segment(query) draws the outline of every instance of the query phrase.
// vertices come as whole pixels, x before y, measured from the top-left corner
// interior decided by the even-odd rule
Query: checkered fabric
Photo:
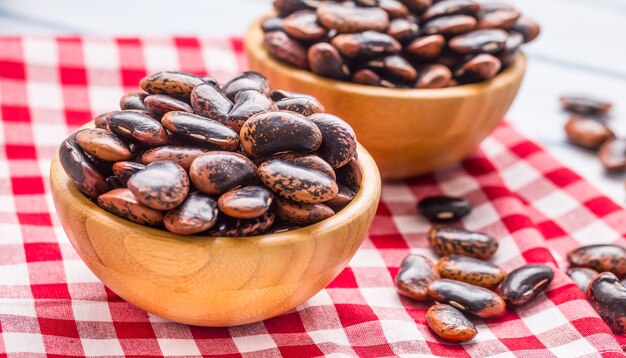
[[[72,131],[101,112],[113,110],[124,92],[137,89],[138,80],[149,72],[177,69],[227,79],[245,68],[241,39],[172,38],[162,39],[25,38],[5,37],[0,38],[0,356],[16,357],[63,356],[175,356],[220,355],[236,357],[382,356],[431,355],[458,357],[526,357],[623,356],[626,337],[613,335],[569,278],[563,274],[565,253],[583,243],[618,242],[625,246],[626,212],[509,126],[503,123],[473,156],[459,164],[431,175],[384,186],[379,209],[370,233],[350,264],[328,287],[291,312],[263,322],[232,328],[201,328],[172,323],[134,308],[105,287],[86,267],[71,246],[55,214],[48,185],[49,162],[59,143]],[[473,203],[474,211],[462,222],[468,229],[487,232],[498,238],[501,246],[492,262],[511,270],[528,262],[546,262],[559,268],[552,284],[532,302],[491,320],[472,319],[480,332],[471,343],[450,345],[433,336],[426,325],[424,315],[430,304],[414,302],[397,296],[392,281],[403,258],[411,252],[433,256],[424,238],[430,224],[416,214],[415,203],[424,195],[437,193],[465,197]]]

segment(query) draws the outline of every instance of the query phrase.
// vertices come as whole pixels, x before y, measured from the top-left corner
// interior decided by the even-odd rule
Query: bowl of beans
[[[258,321],[284,313],[307,300],[328,284],[345,266],[361,244],[373,220],[380,195],[380,176],[374,160],[358,142],[352,128],[340,118],[325,112],[322,105],[313,97],[281,90],[272,90],[266,78],[255,72],[246,72],[221,85],[212,78],[185,73],[165,71],[145,77],[140,84],[143,92],[129,93],[120,100],[120,110],[102,114],[63,141],[51,165],[51,191],[61,223],[78,254],[99,279],[122,298],[146,311],[176,322],[205,326],[232,326]]]
[[[526,58],[519,50],[522,45],[535,39],[541,31],[538,24],[508,4],[476,2],[471,0],[351,0],[347,1],[313,0],[274,0],[274,13],[263,16],[251,25],[246,35],[245,46],[250,67],[264,74],[281,88],[308,93],[318,98],[328,110],[349,122],[377,162],[383,179],[401,179],[433,171],[469,155],[502,119],[515,97],[525,72]]]

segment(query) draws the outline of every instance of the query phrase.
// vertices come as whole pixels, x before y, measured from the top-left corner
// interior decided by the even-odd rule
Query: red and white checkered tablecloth
[[[618,242],[625,246],[626,212],[507,124],[502,124],[472,157],[444,171],[409,181],[385,185],[378,213],[368,237],[347,268],[324,290],[292,312],[263,322],[232,328],[202,328],[171,323],[131,306],[101,284],[82,262],[70,244],[56,216],[49,191],[48,177],[49,161],[64,137],[99,113],[115,109],[119,99],[126,91],[136,90],[140,77],[157,70],[176,69],[227,79],[245,68],[241,39],[172,38],[151,39],[0,37],[0,356],[16,357],[61,356],[180,356],[215,355],[257,357],[361,356],[365,357],[419,355],[494,357],[604,356],[621,357],[626,346],[626,336],[614,336],[565,274],[558,273],[549,288],[534,301],[492,320],[472,319],[480,332],[473,341],[465,344],[447,344],[432,335],[423,318],[429,305],[401,298],[394,292],[393,279],[403,258],[411,252],[433,256],[424,237],[430,224],[415,214],[415,202],[425,194],[441,193],[468,198],[476,209],[462,222],[468,229],[488,232],[500,240],[500,248],[492,261],[508,270],[529,262],[549,262],[563,270],[565,253],[580,244]]]

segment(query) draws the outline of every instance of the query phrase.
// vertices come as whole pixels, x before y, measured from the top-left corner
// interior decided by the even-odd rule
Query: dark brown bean
[[[159,161],[147,165],[145,169],[136,173],[130,177],[127,183],[128,187],[139,202],[153,209],[160,210],[169,210],[181,204],[185,199],[189,191],[189,177],[184,169],[179,165],[171,161]]]
[[[613,106],[611,102],[586,96],[561,96],[560,101],[562,108],[566,111],[577,114],[593,116],[605,116]]]
[[[273,3],[274,8],[278,13],[281,17],[285,17],[296,11],[307,9],[316,9],[320,2],[319,0],[274,0]]]
[[[267,188],[260,186],[248,186],[234,189],[233,189],[221,195],[218,201],[219,209],[225,214],[231,217],[245,219],[256,218],[268,211],[273,201],[274,196]]]
[[[284,29],[284,21],[282,18],[278,17],[271,17],[264,19],[261,23],[261,27],[264,32],[281,31],[285,30]]]
[[[270,98],[274,101],[279,101],[288,98],[303,97],[307,97],[317,101],[315,97],[305,94],[284,90],[274,90],[269,94]]]
[[[95,163],[87,156],[76,142],[70,138],[62,142],[59,148],[59,156],[60,162],[65,172],[81,192],[92,199],[94,199],[104,192],[108,190],[109,186],[106,181],[105,177],[100,173]]]
[[[149,111],[163,115],[164,114],[171,111],[182,111],[192,113],[194,112],[193,108],[187,103],[169,96],[161,94],[151,95],[146,97],[144,101]]]
[[[338,183],[338,194],[333,198],[323,203],[328,206],[336,212],[338,212],[347,206],[354,198],[356,194],[351,189],[344,185]]]
[[[297,202],[279,197],[276,200],[275,212],[278,219],[285,223],[292,225],[305,226],[314,224],[324,220],[334,215],[335,211],[326,205],[321,203],[307,203]]]
[[[143,78],[140,82],[141,88],[150,94],[164,94],[184,101],[188,101],[194,87],[205,82],[199,77],[188,73],[171,71],[162,71]]]
[[[605,142],[600,148],[598,152],[598,156],[600,161],[604,168],[608,171],[621,171],[626,170],[626,139],[617,138],[619,139],[610,139]]]
[[[139,92],[133,92],[125,95],[120,99],[119,105],[122,110],[129,110],[134,109],[139,110],[148,111],[148,109],[144,102],[144,101],[148,94]]]
[[[405,18],[411,14],[408,8],[400,2],[396,0],[378,0],[379,4],[378,6],[388,14],[389,19]]]
[[[316,153],[334,168],[338,168],[347,164],[356,153],[357,144],[356,139],[356,134],[350,125],[338,117],[325,113],[317,113],[309,116],[309,118],[319,129],[322,135],[322,143]]]
[[[404,43],[411,40],[415,39],[419,34],[420,27],[417,23],[406,18],[398,18],[391,21],[388,30],[387,28],[386,34],[390,36],[399,42]]]
[[[353,1],[357,6],[368,7],[377,7],[380,5],[380,1],[378,0],[353,0]]]
[[[150,116],[139,112],[129,111],[118,111],[109,113],[108,119],[108,127],[112,132],[122,138],[134,140],[140,143],[150,146],[159,146],[169,144],[169,139],[168,135],[162,124]]]
[[[459,255],[451,255],[440,258],[436,266],[442,278],[445,278],[460,281],[487,288],[492,288],[496,286],[505,279],[506,273],[503,269],[486,261],[470,257]]]
[[[195,87],[192,91],[190,101],[195,113],[201,116],[205,117],[224,123],[227,121],[227,117],[233,106],[233,104],[219,89],[212,85],[208,84],[202,84]]]
[[[206,234],[210,236],[222,237],[239,237],[259,235],[264,233],[269,230],[274,222],[275,218],[274,214],[268,212],[259,217],[251,219],[238,219],[229,217],[225,215],[220,215],[217,222]]]
[[[567,275],[576,283],[583,293],[585,293],[589,284],[598,274],[598,272],[592,269],[581,267],[583,268],[572,268],[567,271]]]
[[[146,169],[144,164],[128,161],[121,161],[113,164],[112,169],[115,175],[122,184],[126,186],[129,178],[136,173],[140,171]]]
[[[505,31],[500,29],[480,29],[464,34],[456,36],[448,42],[449,48],[460,54],[483,53],[496,53],[504,48],[509,34]]]
[[[423,198],[418,202],[417,207],[419,214],[432,221],[442,222],[457,221],[468,215],[472,209],[471,203],[466,199],[440,195],[434,196],[427,196]]]
[[[434,0],[400,0],[403,4],[409,8],[413,13],[421,13],[427,8],[432,5],[433,1]]]
[[[452,73],[449,68],[443,65],[439,64],[433,64],[429,65],[423,66],[418,69],[418,76],[417,80],[415,84],[415,88],[442,88],[447,87],[450,82],[452,78]]]
[[[525,16],[521,16],[517,21],[509,30],[514,31],[521,33],[524,37],[525,43],[531,42],[538,37],[541,31],[539,24],[533,20]]]
[[[523,43],[523,36],[519,33],[515,32],[511,32],[508,37],[504,48],[501,52],[496,54],[496,55],[502,64],[503,67],[507,66],[513,62],[516,59],[519,52],[519,49]]]
[[[417,77],[417,72],[413,66],[403,57],[398,55],[390,55],[378,59],[374,59],[366,62],[366,66],[375,70],[380,71],[387,75],[402,81],[414,81]]]
[[[326,36],[328,31],[318,23],[318,19],[315,11],[311,10],[301,10],[293,13],[284,19],[284,32],[293,38],[306,41],[315,41],[320,40]]]
[[[299,114],[286,111],[268,111],[250,117],[244,124],[240,132],[240,140],[242,147],[246,154],[252,157],[259,157],[285,151],[304,152],[309,152],[317,150],[320,146],[322,142],[322,134],[316,125],[311,121]]]
[[[445,43],[445,38],[441,35],[431,35],[417,38],[407,45],[405,49],[407,53],[419,59],[432,59],[438,57],[444,47]]]
[[[478,14],[478,28],[483,29],[489,28],[493,28],[508,29],[515,25],[515,24],[520,17],[521,13],[515,9],[511,7],[493,9],[485,11],[484,7],[481,7],[481,10]]]
[[[611,273],[605,272],[600,274],[590,283],[586,293],[586,297],[594,308],[615,334],[626,334],[626,288],[620,284],[617,277]]]
[[[208,76],[202,76],[201,79],[203,82],[214,86],[217,88],[219,88],[219,84],[216,78],[212,77],[214,76],[206,75]]]
[[[449,342],[466,342],[472,340],[478,333],[473,323],[466,318],[461,312],[452,306],[447,304],[435,304],[428,309],[425,316],[428,326],[442,339]]]
[[[361,185],[362,177],[362,172],[358,160],[353,156],[347,164],[335,170],[337,182],[342,184],[353,190],[354,192],[358,192]]]
[[[307,203],[319,203],[327,201],[335,197],[338,192],[338,187],[335,181],[335,174],[331,166],[316,155],[306,154],[287,153],[278,155],[260,165],[258,169],[261,179],[265,186],[269,188],[278,195],[291,200]]]
[[[615,137],[614,133],[605,125],[599,120],[595,118],[584,117],[577,115],[572,115],[565,125],[564,129],[568,139],[571,143],[590,149],[597,149],[606,141]]]
[[[375,86],[383,86],[381,82],[383,81],[381,77],[377,73],[372,70],[368,69],[361,69],[354,72],[351,77],[351,81],[355,83],[366,85]]]
[[[99,128],[109,130],[107,120],[109,113],[108,111],[107,113],[101,114],[94,118],[94,124],[96,128]]]
[[[483,81],[495,77],[501,69],[501,61],[496,57],[489,54],[479,54],[461,65],[454,73],[455,78],[462,83],[469,83]]]
[[[422,33],[430,35],[437,34],[441,34],[446,36],[450,36],[462,34],[471,31],[475,29],[477,25],[477,21],[474,17],[466,15],[454,15],[452,16],[446,16],[433,19],[422,25]]]
[[[445,255],[456,254],[478,258],[486,260],[493,256],[498,247],[497,241],[492,237],[486,234],[469,231],[464,229],[452,226],[434,226],[428,233],[429,244],[438,255]]]
[[[234,105],[227,118],[225,124],[235,131],[238,134],[246,120],[255,114],[276,109],[276,107],[267,95],[256,90],[244,90],[237,93]]]
[[[98,159],[106,161],[123,161],[131,158],[132,154],[127,144],[125,143],[115,135],[106,129],[93,128],[81,131],[76,136],[76,143],[87,153]]]
[[[209,150],[204,148],[181,146],[173,146],[163,146],[150,149],[144,152],[141,157],[141,162],[144,164],[149,164],[158,161],[173,161],[188,171],[194,159],[200,155],[207,153]]]
[[[400,52],[401,48],[401,44],[389,35],[373,31],[365,31],[365,32],[353,34],[341,34],[336,36],[331,40],[331,44],[341,52],[341,54],[349,58],[354,58],[365,59],[387,54],[395,54]]]
[[[568,253],[567,258],[572,267],[585,267],[593,269],[599,272],[603,272],[606,271],[611,272],[620,277],[626,276],[626,249],[620,246],[608,244],[598,244],[596,245],[590,245],[581,247]]]
[[[429,285],[428,290],[430,297],[439,302],[445,302],[462,311],[470,313],[482,318],[489,318],[501,314],[505,309],[505,303],[502,297],[487,289],[459,281],[444,279],[434,281]]]
[[[200,191],[210,195],[220,195],[238,186],[253,185],[259,181],[256,165],[246,157],[240,154],[236,153],[220,151],[215,151],[199,156],[193,161],[189,171],[191,180],[195,187]]]
[[[308,69],[307,52],[305,47],[295,40],[290,38],[284,31],[273,31],[271,32],[267,32],[264,37],[264,44],[269,53],[278,59],[301,69]]]
[[[513,306],[521,305],[526,303],[547,287],[554,277],[554,272],[549,266],[538,264],[528,264],[511,271],[502,283],[499,290],[502,297],[508,305]]]
[[[260,93],[267,95],[270,93],[270,86],[268,80],[264,76],[257,72],[251,71],[247,71],[232,79],[223,86],[221,90],[225,96],[229,98],[231,101],[235,101],[237,94],[243,91],[250,90],[254,90]]]
[[[328,43],[322,42],[312,45],[309,49],[307,55],[309,64],[312,72],[322,76],[337,79],[344,80],[350,77],[350,70],[337,49]]]
[[[239,146],[238,134],[226,125],[214,120],[190,113],[184,112],[169,112],[163,116],[162,123],[168,130],[193,142],[204,146],[211,149],[219,149],[229,151],[236,150]]]
[[[428,288],[431,283],[439,279],[440,275],[429,258],[421,255],[413,254],[406,257],[402,262],[398,273],[394,280],[396,289],[399,294],[415,300],[422,301],[430,299]]]
[[[384,32],[389,25],[389,16],[385,11],[379,8],[371,7],[363,7],[351,6],[346,4],[331,2],[322,2],[317,9],[317,14],[320,23],[329,29],[333,29],[341,33],[354,33],[366,31],[373,31]]]
[[[470,15],[475,16],[480,8],[479,4],[471,0],[446,0],[435,3],[431,6],[422,14],[421,19],[425,22],[437,17],[453,15]]]
[[[218,215],[218,209],[217,204],[214,199],[207,195],[198,192],[194,192],[189,194],[183,203],[175,209],[168,211],[163,220],[165,228],[172,232],[183,235],[188,235],[200,233],[209,229],[216,223]]]
[[[163,214],[159,211],[148,207],[140,203],[130,190],[125,188],[121,188],[119,189],[115,189],[103,194],[98,197],[98,205],[107,211],[113,214],[138,224],[150,226],[159,226],[163,221]]]
[[[275,106],[282,111],[289,111],[297,113],[307,117],[315,113],[319,113],[324,112],[324,108],[316,99],[309,97],[296,97],[292,98],[288,98],[275,102]]]

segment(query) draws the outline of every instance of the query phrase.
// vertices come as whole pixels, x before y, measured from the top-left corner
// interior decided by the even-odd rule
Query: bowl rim
[[[299,80],[310,84],[314,83],[319,86],[327,88],[332,87],[335,91],[342,92],[358,93],[367,96],[401,99],[424,99],[464,97],[484,90],[489,87],[503,87],[515,79],[519,73],[525,70],[527,62],[526,55],[520,50],[514,61],[512,61],[506,69],[491,79],[480,82],[443,88],[427,89],[403,88],[390,88],[366,85],[324,77],[307,70],[301,69],[276,59],[270,55],[263,45],[263,32],[261,28],[261,22],[268,17],[276,16],[275,12],[270,12],[256,18],[248,28],[244,40],[244,44],[248,57],[253,53],[268,66],[277,71],[288,73],[290,77],[295,77]]]
[[[381,191],[381,177],[377,166],[373,158],[361,144],[357,142],[357,154],[362,176],[362,183],[353,200],[344,208],[329,218],[315,224],[284,232],[242,237],[226,237],[176,234],[163,229],[155,228],[138,224],[115,215],[103,209],[83,195],[77,188],[63,169],[60,163],[58,152],[53,157],[50,168],[50,182],[56,181],[56,185],[51,184],[51,188],[66,191],[68,195],[64,196],[68,202],[68,206],[82,207],[81,212],[93,211],[102,215],[97,215],[97,220],[106,220],[108,225],[124,226],[129,230],[144,232],[147,236],[197,242],[204,242],[212,245],[225,244],[237,245],[243,243],[266,246],[287,245],[311,238],[313,233],[317,236],[326,234],[352,222],[352,218],[362,215],[372,205],[378,205]],[[77,130],[93,127],[93,120]],[[59,196],[57,192],[55,196]]]

